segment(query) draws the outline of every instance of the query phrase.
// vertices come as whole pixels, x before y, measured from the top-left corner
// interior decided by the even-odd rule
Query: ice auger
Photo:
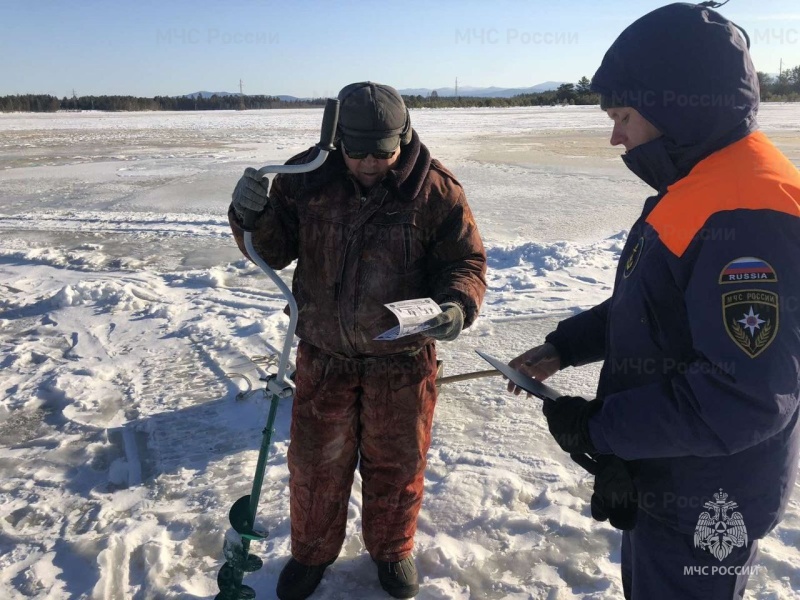
[[[257,531],[254,526],[273,429],[279,401],[293,398],[294,386],[286,377],[289,356],[294,338],[298,315],[297,304],[288,286],[266,263],[255,250],[252,241],[252,232],[258,215],[251,211],[243,216],[244,244],[249,256],[279,288],[289,304],[290,321],[279,360],[277,372],[266,377],[266,390],[271,399],[267,422],[262,432],[262,439],[251,493],[238,499],[229,511],[229,519],[232,528],[226,533],[223,545],[223,553],[226,561],[219,571],[217,579],[220,591],[214,600],[240,600],[256,598],[255,590],[242,582],[244,574],[259,570],[264,563],[258,556],[249,553],[250,541],[265,539],[267,531]],[[294,174],[312,171],[321,166],[335,147],[333,143],[338,120],[339,100],[328,99],[325,107],[316,157],[310,163],[294,165],[266,165],[257,172],[263,180],[270,174],[288,173]]]

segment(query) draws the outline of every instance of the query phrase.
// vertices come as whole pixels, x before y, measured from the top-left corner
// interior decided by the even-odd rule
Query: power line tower
[[[459,95],[458,90],[458,79],[456,76],[455,83],[455,96],[458,100]]]
[[[245,110],[244,96],[243,91],[243,83],[242,79],[240,79],[239,86],[240,90],[239,103],[237,110]]]

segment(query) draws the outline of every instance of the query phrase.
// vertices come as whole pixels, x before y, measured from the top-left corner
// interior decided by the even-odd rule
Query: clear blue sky
[[[77,95],[128,94],[139,96],[178,95],[200,90],[237,91],[240,77],[248,94],[333,95],[348,82],[370,79],[403,88],[452,86],[457,76],[461,87],[525,87],[549,80],[575,81],[584,75],[591,77],[608,46],[625,26],[643,14],[667,2],[644,0],[460,0],[329,0],[294,0],[278,2],[250,0],[0,0],[0,94],[49,93],[59,97]],[[800,65],[800,3],[796,0],[732,0],[720,11],[747,29],[753,39],[752,54],[758,70],[777,74],[781,57],[785,68]]]

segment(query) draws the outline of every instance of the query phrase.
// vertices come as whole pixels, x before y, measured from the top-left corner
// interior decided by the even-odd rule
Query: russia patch
[[[777,274],[770,264],[761,259],[753,257],[741,257],[729,263],[721,272],[719,280],[720,284],[747,282],[777,282]]]
[[[755,358],[771,344],[777,334],[779,323],[779,298],[777,294],[769,290],[757,289],[750,289],[725,293],[722,297],[723,321],[727,333],[737,346],[751,358]]]

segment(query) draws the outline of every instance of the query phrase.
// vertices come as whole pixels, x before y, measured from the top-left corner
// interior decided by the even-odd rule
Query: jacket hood
[[[687,3],[675,3],[657,9],[640,18],[623,31],[608,50],[592,81],[591,89],[601,95],[603,106],[628,106],[634,108],[663,133],[659,143],[674,165],[677,178],[685,176],[697,162],[757,129],[756,114],[759,103],[759,88],[757,74],[751,59],[745,34],[733,23],[709,8]],[[673,183],[662,181],[667,176],[659,178],[659,185]]]

